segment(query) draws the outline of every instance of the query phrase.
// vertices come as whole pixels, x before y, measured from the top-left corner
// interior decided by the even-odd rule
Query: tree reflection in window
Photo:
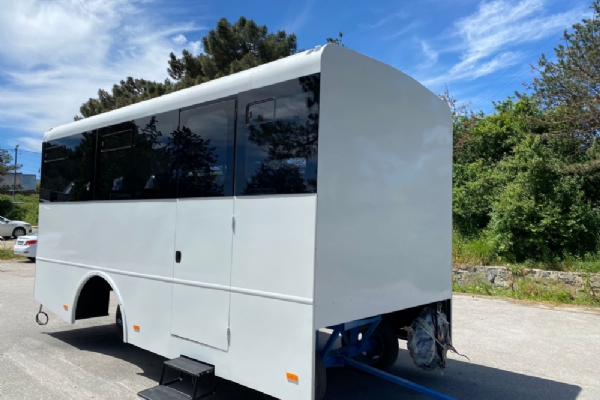
[[[231,196],[233,192],[232,184],[233,178],[233,148],[235,116],[235,101],[231,100],[187,110],[180,112],[180,130],[173,135],[172,143],[169,147],[173,161],[178,169],[178,190],[177,197],[198,197]]]
[[[271,122],[253,124],[247,127],[247,139],[245,153],[246,160],[237,160],[245,164],[246,181],[243,187],[238,186],[243,195],[261,194],[277,194],[316,193],[320,83],[320,75],[316,74],[283,84],[285,88],[274,85],[272,94],[275,98],[276,118]],[[252,160],[259,152],[262,160],[252,169]],[[261,94],[269,91],[267,87]]]

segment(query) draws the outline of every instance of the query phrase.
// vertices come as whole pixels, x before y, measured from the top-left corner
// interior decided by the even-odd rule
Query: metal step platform
[[[215,370],[214,366],[184,356],[174,359],[165,361],[162,369],[160,381],[158,386],[139,392],[137,396],[149,400],[193,400],[203,398],[208,396],[214,394],[216,385]],[[185,374],[191,377],[194,388],[192,395],[188,395],[176,389],[168,386],[182,381]],[[165,373],[167,369],[172,369],[178,373],[178,377],[168,382],[164,382]],[[205,384],[210,388],[203,393],[198,393],[199,388]]]

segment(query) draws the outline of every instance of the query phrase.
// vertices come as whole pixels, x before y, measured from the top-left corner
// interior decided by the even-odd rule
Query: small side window
[[[133,145],[133,130],[131,129],[124,130],[112,133],[106,134],[102,137],[102,148],[101,152],[105,152],[121,150],[131,148]]]
[[[67,149],[65,145],[56,145],[47,148],[44,157],[44,163],[52,162],[56,161],[65,160],[67,157]]]
[[[251,126],[253,125],[271,122],[275,121],[275,98],[264,100],[248,104],[246,111],[246,120],[247,124]]]

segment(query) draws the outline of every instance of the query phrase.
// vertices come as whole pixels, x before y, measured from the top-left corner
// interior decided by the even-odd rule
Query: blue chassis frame
[[[382,320],[382,316],[354,321],[330,327],[333,331],[323,349],[319,352],[325,368],[333,367],[350,366],[379,377],[393,383],[407,388],[425,395],[431,398],[439,400],[456,400],[453,398],[433,390],[359,362],[354,360],[353,357],[364,352],[375,349],[376,345],[370,338]],[[344,342],[349,344],[338,349],[332,350],[333,346],[340,336],[343,338]],[[367,330],[359,340],[359,328],[368,326]]]

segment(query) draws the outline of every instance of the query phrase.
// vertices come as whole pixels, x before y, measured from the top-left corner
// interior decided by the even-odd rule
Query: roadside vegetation
[[[524,92],[494,103],[494,113],[485,115],[459,103],[447,93],[441,96],[450,104],[454,118],[453,221],[453,260],[455,264],[503,265],[566,271],[600,272],[600,145],[598,141],[600,129],[600,18],[600,5],[597,1],[592,4],[593,17],[582,21],[565,32],[552,57],[541,55],[537,64],[532,66],[534,76]],[[528,285],[511,295],[558,298],[565,295],[557,288],[533,288]],[[472,291],[489,291],[485,286],[473,285]]]
[[[600,298],[588,287],[581,289],[577,289],[558,282],[523,277],[516,280],[511,286],[503,287],[494,286],[483,279],[474,279],[471,281],[460,284],[453,282],[453,291],[457,293],[465,293],[492,296],[506,297],[518,300],[523,300],[541,302],[548,302],[556,304],[565,304],[587,306],[600,306]]]
[[[0,260],[6,261],[7,260],[13,260],[11,261],[18,260],[27,260],[27,258],[21,256],[14,253],[11,247],[10,249],[0,247]]]
[[[29,194],[25,195],[21,194],[16,194],[15,203],[13,203],[12,195],[6,194],[0,194],[0,215],[11,220],[19,220],[27,222],[35,226],[38,224],[39,207],[39,194]]]

